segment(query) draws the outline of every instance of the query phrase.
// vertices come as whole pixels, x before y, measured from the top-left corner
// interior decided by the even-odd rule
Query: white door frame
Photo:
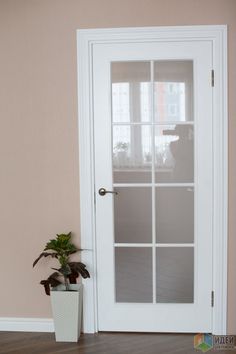
[[[227,25],[217,26],[188,26],[130,28],[88,29],[77,30],[78,101],[79,125],[80,188],[80,212],[81,234],[81,248],[87,249],[82,254],[82,261],[85,262],[91,274],[91,279],[84,281],[84,288],[83,326],[85,333],[94,333],[98,331],[97,305],[97,282],[95,216],[94,161],[93,107],[92,63],[93,53],[93,45],[101,43],[123,43],[129,41],[137,42],[160,41],[170,40],[175,41],[211,41],[213,50],[213,57],[212,70],[214,70],[213,105],[213,178],[214,183],[213,190],[213,280],[212,289],[214,293],[213,322],[212,333],[222,335],[227,334],[227,269],[228,207],[228,122],[227,99]],[[211,80],[211,72],[208,79]]]

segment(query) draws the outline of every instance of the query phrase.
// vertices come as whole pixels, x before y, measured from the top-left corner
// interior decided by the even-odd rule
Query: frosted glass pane
[[[185,124],[183,125],[173,125],[155,126],[155,179],[156,183],[165,182],[177,183],[184,182],[194,182],[194,131],[192,125]]]
[[[194,303],[194,252],[193,248],[183,248],[179,247],[161,248],[161,247],[156,249],[156,295],[158,303]]]
[[[150,110],[151,95],[150,72],[150,62],[116,62],[111,65],[112,95],[112,122],[146,122],[150,121],[150,116],[151,108]]]
[[[190,243],[194,242],[194,189],[187,187],[160,187],[156,189],[156,243]]]
[[[157,61],[154,65],[154,92],[155,114],[155,120],[159,122],[164,122],[193,121],[193,61]]]
[[[131,188],[125,187],[121,188],[115,188],[118,193],[114,198],[114,213],[115,235],[115,243],[147,243],[152,241],[152,202],[151,187],[133,187]]]
[[[151,182],[151,166],[152,162],[151,145],[151,126],[128,126],[113,126],[113,177],[114,183],[124,183],[147,182]]]
[[[152,301],[152,248],[132,248],[134,247],[126,248],[115,248],[115,286],[116,302],[148,303]]]

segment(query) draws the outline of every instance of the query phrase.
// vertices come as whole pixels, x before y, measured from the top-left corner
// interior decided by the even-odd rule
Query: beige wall
[[[43,262],[36,270],[32,270],[32,261],[42,249],[48,238],[59,232],[72,230],[79,239],[79,190],[77,138],[76,57],[76,29],[106,27],[210,24],[228,24],[229,32],[229,218],[229,308],[228,332],[236,334],[236,241],[235,237],[236,231],[235,217],[236,211],[236,162],[233,155],[236,148],[236,118],[236,100],[234,96],[236,91],[236,0],[231,0],[0,0],[0,165],[0,220],[1,236],[0,259],[1,278],[0,297],[0,316],[25,317],[51,317],[49,299],[44,295],[38,282],[48,271],[47,262]]]

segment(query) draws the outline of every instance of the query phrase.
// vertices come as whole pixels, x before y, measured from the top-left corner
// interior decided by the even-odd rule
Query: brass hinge
[[[211,291],[211,307],[214,307],[214,291]]]
[[[215,79],[214,70],[211,70],[211,86],[214,87]]]

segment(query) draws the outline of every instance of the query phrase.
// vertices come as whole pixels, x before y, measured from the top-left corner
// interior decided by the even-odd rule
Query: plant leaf
[[[51,267],[53,268],[50,269],[56,270],[62,274],[62,275],[67,277],[68,276],[72,273],[71,268],[70,269],[69,265],[64,265],[66,266],[63,266],[60,268],[59,269]]]
[[[33,263],[33,267],[35,266],[42,257],[46,257],[51,256],[53,258],[58,258],[58,257],[57,253],[54,253],[42,252],[39,256]]]
[[[78,282],[76,281],[79,276],[80,275],[76,272],[71,271],[73,272],[68,276],[70,284],[75,284]]]
[[[53,287],[55,287],[61,284],[62,282],[57,278],[61,275],[57,272],[55,272],[51,274],[46,280],[43,280],[39,283],[44,286],[45,292],[48,295],[50,295],[50,286]]]
[[[57,234],[57,235],[56,239],[51,239],[46,245],[44,251],[49,250],[53,250],[60,254],[60,255],[64,254],[65,255],[69,255],[78,251],[77,247],[71,242],[71,232],[67,233],[69,234]]]
[[[52,273],[48,278],[48,282],[49,281],[51,286],[54,287],[55,287],[62,283],[58,278],[60,277],[60,274],[57,272]]]
[[[43,280],[39,283],[44,286],[44,288],[46,295],[50,296],[50,286],[48,280]]]
[[[86,265],[81,262],[69,262],[68,264],[71,269],[72,272],[76,272],[82,276],[84,278],[90,278],[90,274],[86,268]]]

